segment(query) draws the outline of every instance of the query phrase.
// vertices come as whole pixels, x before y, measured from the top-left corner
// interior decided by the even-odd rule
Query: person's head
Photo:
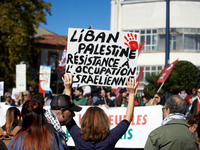
[[[6,116],[6,122],[4,126],[5,127],[5,131],[8,133],[11,132],[11,128],[14,122],[15,122],[17,125],[20,119],[20,115],[21,117],[19,109],[15,107],[11,107],[7,109]]]
[[[99,92],[99,97],[104,98],[102,97],[106,97],[106,90],[102,88]]]
[[[78,87],[75,92],[75,97],[80,98],[83,96],[83,89],[80,87]]]
[[[111,89],[107,89],[106,95],[109,99],[111,96]]]
[[[156,93],[154,96],[154,100],[155,100],[157,104],[164,105],[165,103],[165,95],[161,93]]]
[[[126,98],[127,92],[126,88],[122,88],[120,91],[120,95],[121,94],[123,98]]]
[[[172,95],[174,96],[170,96],[165,104],[164,109],[163,117],[166,118],[169,114],[178,113],[182,114],[186,115],[185,114],[187,110],[187,105],[186,101],[182,99],[179,95]]]
[[[15,92],[14,95],[16,100],[19,99],[20,95],[20,93],[19,92]]]
[[[90,140],[98,142],[99,141],[103,141],[108,135],[110,131],[109,129],[110,127],[110,122],[108,117],[104,111],[101,108],[97,107],[89,107],[82,118],[80,122],[81,127],[81,131],[80,133],[84,141],[90,141]]]
[[[52,92],[48,92],[50,93],[45,94],[45,97],[47,97],[47,99],[52,99],[53,97]]]
[[[35,100],[29,100],[31,101],[26,101],[23,105],[21,113],[22,115],[22,132],[18,133],[11,145],[11,148],[15,145],[16,141],[17,140],[19,136],[26,134],[24,137],[22,142],[19,143],[22,145],[18,145],[23,149],[35,149],[39,150],[46,149],[51,149],[51,144],[50,146],[51,141],[50,136],[52,139],[52,133],[46,129],[46,126],[44,112],[43,107],[40,103]]]
[[[197,91],[197,95],[200,99],[200,87]]]
[[[183,86],[180,90],[180,91],[181,94],[185,94],[186,92],[185,88]]]
[[[43,98],[42,94],[36,94],[32,96],[31,99],[32,100],[34,100],[38,102],[43,106],[44,106],[44,96]]]
[[[147,104],[150,100],[152,98],[148,95],[144,95],[142,98],[143,104]]]
[[[196,95],[197,93],[196,88],[193,87],[192,90],[192,94]]]
[[[189,116],[186,118],[188,126],[191,132],[195,134],[196,136],[197,134],[197,129],[198,123],[200,120],[200,113],[196,114],[193,114]]]
[[[33,88],[30,84],[29,86],[28,84],[27,89],[29,92],[33,92]]]
[[[30,93],[27,89],[27,91],[23,92],[24,100],[26,100],[30,97]]]
[[[58,95],[60,96],[55,96],[52,100],[50,106],[51,106],[51,110],[53,110],[53,111],[56,115],[61,125],[70,125],[73,118],[75,116],[74,111],[77,112],[79,112],[82,108],[76,105],[70,101],[70,97],[67,95]]]
[[[10,102],[11,100],[11,94],[8,92],[6,92],[5,95],[5,101],[6,101]]]

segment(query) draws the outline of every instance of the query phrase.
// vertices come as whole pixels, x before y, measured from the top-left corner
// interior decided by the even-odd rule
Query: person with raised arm
[[[134,101],[135,91],[137,84],[135,84],[135,80],[130,78],[125,79],[127,83],[127,87],[129,94],[129,101],[126,112],[126,116],[117,126],[110,130],[110,122],[108,117],[104,111],[99,107],[89,107],[86,111],[81,120],[80,123],[81,128],[80,129],[73,119],[71,125],[66,126],[69,132],[75,143],[75,149],[78,150],[82,149],[88,150],[92,150],[96,149],[101,150],[109,150],[114,149],[115,145],[117,142],[127,130],[133,118],[134,106]],[[73,80],[72,75],[66,74],[63,79],[63,80],[65,87],[65,94],[70,96],[71,94],[71,85]]]

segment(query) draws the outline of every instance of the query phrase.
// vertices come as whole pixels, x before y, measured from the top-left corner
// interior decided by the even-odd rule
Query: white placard
[[[16,65],[16,87],[19,92],[24,92],[26,89],[26,64],[18,64],[20,65]]]
[[[158,106],[143,106],[135,107],[134,113],[134,117],[127,131],[117,143],[115,147],[118,148],[144,148],[147,139],[150,132],[161,125],[163,114],[162,110],[162,106],[156,105]],[[101,107],[106,113],[110,119],[111,129],[115,127],[124,117],[126,113],[126,108],[124,107],[115,107],[109,108]],[[10,107],[4,103],[0,103],[0,126],[2,126],[5,122],[5,120],[6,110]],[[85,112],[90,106],[82,106],[81,105],[82,109],[80,112],[75,112],[75,116],[74,119],[78,125],[79,127],[80,125],[79,123],[82,116],[83,116]],[[67,143],[68,146],[74,146],[74,144],[73,140],[67,130],[65,126],[62,126],[63,130],[67,132],[66,133],[69,139]],[[45,105],[44,109],[49,109],[50,107]],[[21,111],[21,107],[17,107],[20,109]]]
[[[48,66],[40,65],[40,69],[39,80],[39,93],[49,93],[50,89],[50,84],[51,70],[51,66]]]
[[[126,78],[131,76],[132,77],[136,77],[137,65],[139,38],[139,33],[123,32],[114,32],[101,30],[83,29],[76,29],[70,28],[68,34],[68,49],[66,61],[66,72],[73,74],[73,83],[92,85],[111,86],[126,87]]]
[[[12,92],[11,98],[14,99],[15,99],[15,94],[19,94],[19,92],[15,87],[14,89],[13,87]]]
[[[0,96],[3,96],[4,94],[4,81],[0,81]]]

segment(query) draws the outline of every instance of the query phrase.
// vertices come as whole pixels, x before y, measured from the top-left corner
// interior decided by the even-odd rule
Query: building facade
[[[113,31],[131,31],[140,33],[140,43],[145,41],[146,43],[138,59],[138,71],[145,65],[145,67],[141,81],[141,83],[146,84],[145,77],[153,72],[160,72],[164,68],[165,62],[165,38],[166,16],[166,0],[111,0],[111,24],[110,29]],[[200,55],[200,0],[170,0],[170,60],[169,64],[177,59],[189,61],[195,65],[200,69],[200,62],[198,59]],[[143,86],[140,83],[139,90],[143,90]]]
[[[63,86],[63,82],[57,70],[57,68],[62,57],[63,51],[64,50],[66,45],[67,45],[67,36],[64,36],[58,35],[41,27],[40,27],[36,29],[37,34],[34,36],[37,38],[38,42],[39,43],[35,46],[40,49],[38,54],[36,54],[35,61],[35,67],[36,72],[32,70],[32,74],[35,75],[36,80],[39,80],[39,66],[42,65],[47,65],[51,66],[51,77],[50,88],[51,88],[53,93],[55,94],[62,93],[64,88]]]

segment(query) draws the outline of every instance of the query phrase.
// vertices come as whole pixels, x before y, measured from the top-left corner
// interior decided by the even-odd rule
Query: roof
[[[52,34],[44,34],[42,35],[38,37],[37,37],[39,45],[40,44],[50,45],[65,46],[67,43],[67,36],[64,36]]]
[[[35,37],[38,37],[44,34],[52,34],[56,35],[56,34],[44,28],[40,27],[36,28],[35,29],[36,32]]]

